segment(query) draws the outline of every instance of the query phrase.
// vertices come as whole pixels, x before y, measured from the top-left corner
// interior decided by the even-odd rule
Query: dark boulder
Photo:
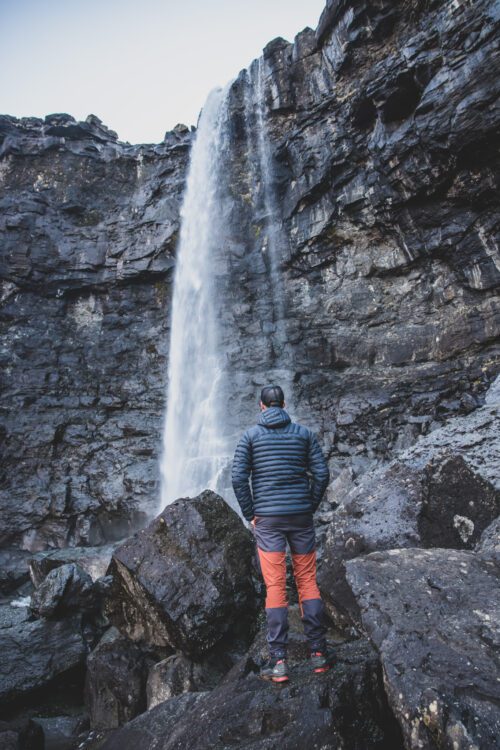
[[[335,668],[325,675],[318,676],[311,673],[306,662],[292,666],[290,686],[281,689],[260,680],[256,673],[258,666],[252,657],[245,657],[216,689],[209,693],[191,693],[161,703],[108,737],[101,750],[178,750],[205,750],[209,747],[220,750],[231,747],[244,747],[250,750],[278,748],[285,750],[321,748],[325,750],[403,750],[399,730],[386,704],[378,660],[373,650],[366,641],[358,641],[337,647]],[[185,708],[180,716],[180,705]]]
[[[78,735],[83,729],[83,725],[87,723],[85,717],[68,715],[44,717],[36,716],[36,723],[40,725],[43,730],[45,745],[43,750],[77,750],[78,746]]]
[[[41,617],[59,619],[73,612],[89,610],[94,610],[98,604],[91,577],[75,563],[65,564],[50,571],[31,596],[30,610],[35,615]]]
[[[204,689],[203,669],[202,665],[192,661],[182,654],[174,654],[153,665],[149,671],[146,689],[148,710],[172,697],[189,692],[198,692]]]
[[[485,529],[477,546],[476,549],[483,557],[488,557],[494,559],[500,564],[500,517],[494,521]]]
[[[325,537],[323,554],[319,572],[319,585],[328,603],[330,614],[340,622],[357,621],[359,615],[355,599],[345,579],[345,561],[378,550],[410,547],[472,549],[479,540],[482,532],[500,514],[500,481],[498,477],[498,457],[500,453],[500,418],[494,389],[487,404],[469,415],[452,419],[443,427],[422,438],[411,448],[403,452],[387,466],[365,474],[357,484],[342,487],[336,499],[339,503]]]
[[[472,552],[446,549],[407,549],[378,552],[347,562],[347,579],[359,604],[363,627],[379,651],[389,703],[402,728],[407,750],[494,750],[500,747],[500,629],[500,570],[497,564]]]
[[[146,691],[147,665],[144,654],[138,646],[122,635],[114,627],[106,632],[92,652],[88,656],[84,690],[85,702],[89,712],[91,728],[100,730],[118,727],[146,710]]]
[[[16,704],[23,700],[28,694],[40,688],[60,686],[67,680],[74,680],[76,674],[83,673],[87,648],[82,631],[81,616],[75,614],[63,620],[55,621],[42,619],[30,620],[26,608],[14,608],[4,604],[0,609],[0,652],[2,656],[0,663],[0,701],[5,705]]]
[[[107,603],[107,613],[111,621],[132,640],[159,646],[171,646],[190,655],[202,655],[223,639],[226,643],[239,636],[246,638],[252,633],[259,604],[253,576],[254,543],[251,535],[235,512],[216,493],[206,490],[194,499],[179,499],[165,508],[146,529],[141,530],[115,550],[108,572],[114,581]]]
[[[39,586],[47,574],[53,569],[68,563],[75,563],[94,580],[104,575],[110,562],[112,553],[118,543],[93,547],[68,547],[42,551],[34,554],[24,553],[29,555],[29,575],[35,587]]]
[[[0,721],[0,750],[56,750],[56,748],[50,748],[45,742],[44,732],[39,722],[30,718],[9,721]]]

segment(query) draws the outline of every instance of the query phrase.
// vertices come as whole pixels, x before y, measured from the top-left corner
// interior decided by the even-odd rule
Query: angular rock
[[[253,631],[259,603],[254,584],[253,573],[254,544],[251,535],[235,512],[216,493],[206,490],[194,499],[180,499],[168,506],[147,528],[140,531],[115,550],[108,572],[113,576],[114,584],[107,602],[107,612],[111,621],[132,640],[160,646],[171,646],[193,656],[202,655],[223,639],[227,646],[236,637],[247,638]]]
[[[96,647],[88,656],[84,690],[85,702],[89,712],[91,728],[100,730],[118,727],[146,710],[146,690],[147,666],[143,653],[138,646],[125,637],[120,635],[116,628],[111,628],[101,639]]]
[[[389,703],[402,728],[407,750],[494,750],[500,747],[500,691],[498,650],[500,645],[500,570],[497,564],[469,551],[404,549],[379,552],[347,562],[347,579],[360,607],[363,627],[379,651]]]
[[[198,692],[203,690],[203,669],[201,665],[193,662],[182,654],[174,654],[155,664],[149,671],[146,688],[147,698],[147,708],[149,709],[177,695],[189,692]]]
[[[37,718],[36,720],[30,719],[18,719],[10,722],[0,721],[0,750],[53,750],[45,742],[44,732]]]
[[[493,559],[500,563],[500,516],[488,526],[484,531],[476,548],[476,551],[484,557]]]
[[[81,617],[77,614],[60,621],[38,620],[29,620],[25,609],[13,608],[5,604],[1,609],[11,610],[6,617],[1,617],[0,634],[0,652],[2,656],[0,664],[0,702],[7,706],[17,704],[30,693],[39,688],[59,686],[83,672],[87,650],[82,634]]]
[[[59,619],[75,611],[94,610],[97,604],[97,599],[92,580],[90,576],[76,564],[68,563],[51,570],[31,596],[30,610],[35,615],[41,617]]]
[[[330,750],[345,748],[360,750],[403,750],[398,727],[386,704],[379,665],[373,650],[365,640],[339,646],[336,650],[336,667],[324,676],[313,675],[305,664],[292,666],[290,687],[279,689],[259,679],[255,673],[258,668],[253,659],[245,657],[221,685],[210,693],[190,693],[161,703],[109,736],[102,745],[103,750],[154,750],[204,750],[208,747],[218,750],[230,747],[243,747],[253,750],[264,748],[282,748],[286,750],[321,747]],[[184,704],[184,712],[180,715],[179,706]]]
[[[36,722],[42,728],[45,741],[45,745],[44,750],[75,750],[78,746],[78,733],[82,730],[85,723],[85,717],[77,716],[64,716],[36,717]]]
[[[104,576],[111,559],[112,552],[116,548],[117,544],[105,545],[97,547],[69,547],[39,552],[34,555],[29,555],[29,575],[36,588],[52,569],[68,563],[75,563],[90,576],[94,581],[98,578]]]
[[[500,406],[495,398],[490,397],[489,402],[469,415],[452,419],[444,426],[423,437],[411,448],[403,452],[387,466],[365,474],[356,486],[345,486],[345,493],[337,497],[339,504],[325,537],[322,560],[319,572],[319,585],[329,605],[330,614],[340,622],[358,620],[357,605],[345,580],[345,561],[378,550],[411,547],[443,547],[461,549],[473,549],[484,530],[500,513],[500,480],[498,474],[500,455]]]

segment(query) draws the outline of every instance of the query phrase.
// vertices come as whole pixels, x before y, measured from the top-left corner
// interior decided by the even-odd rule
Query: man
[[[262,389],[259,405],[262,412],[257,424],[244,433],[236,447],[232,470],[232,485],[243,515],[252,525],[256,540],[260,564],[266,587],[267,638],[270,658],[268,664],[261,669],[261,677],[275,682],[287,682],[288,605],[286,591],[286,542],[290,547],[295,581],[297,585],[301,615],[310,650],[311,664],[314,672],[325,672],[329,667],[326,640],[324,607],[316,581],[316,558],[313,514],[319,505],[330,479],[328,467],[315,435],[306,427],[292,422],[285,408],[284,392],[280,386],[270,385]],[[251,490],[248,482],[251,474]]]

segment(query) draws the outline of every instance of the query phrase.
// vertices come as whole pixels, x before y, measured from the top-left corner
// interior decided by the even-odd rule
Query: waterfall
[[[263,58],[258,58],[251,67],[252,97],[252,103],[255,113],[255,132],[258,172],[258,179],[262,196],[265,218],[265,231],[263,237],[263,251],[266,255],[269,274],[271,294],[273,301],[273,313],[277,333],[281,332],[279,321],[284,321],[284,296],[282,286],[282,279],[279,264],[282,254],[283,247],[277,199],[274,187],[274,175],[271,146],[268,133],[265,92],[265,64]]]
[[[218,342],[217,317],[217,290],[214,283],[213,253],[222,233],[218,196],[218,178],[224,161],[225,133],[224,124],[227,117],[227,88],[210,93],[200,116],[196,137],[192,149],[186,189],[181,214],[181,227],[174,278],[168,369],[167,406],[163,436],[163,455],[161,461],[161,508],[181,496],[194,496],[205,488],[216,489],[221,473],[228,464],[228,448],[226,444],[220,411],[224,374]]]
[[[219,492],[230,505],[238,510],[230,479],[231,464],[237,437],[249,425],[241,423],[245,413],[244,401],[250,394],[249,381],[255,364],[242,358],[228,366],[227,350],[231,348],[233,331],[222,327],[223,305],[234,303],[238,280],[238,254],[230,259],[230,245],[245,243],[247,253],[258,252],[265,265],[262,293],[253,310],[254,321],[271,344],[270,354],[260,362],[267,379],[281,383],[290,404],[293,377],[286,327],[285,292],[281,268],[285,247],[275,183],[276,177],[266,111],[264,61],[260,58],[244,75],[244,128],[240,130],[230,118],[229,94],[232,84],[211,93],[201,113],[195,140],[192,148],[186,188],[181,214],[181,228],[174,276],[168,368],[167,405],[163,435],[161,509],[179,497],[194,496],[207,487]],[[245,224],[241,196],[241,176],[236,155],[241,141],[247,144],[252,221]],[[256,224],[263,229],[257,241],[254,232]],[[252,418],[247,405],[246,419]]]

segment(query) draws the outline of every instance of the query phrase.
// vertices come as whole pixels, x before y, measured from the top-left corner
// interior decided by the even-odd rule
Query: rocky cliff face
[[[435,2],[431,0],[329,0],[316,31],[305,29],[292,44],[279,39],[267,46],[261,61],[239,75],[229,92],[227,177],[220,189],[226,229],[213,268],[220,287],[220,320],[229,381],[242,396],[228,406],[235,431],[253,419],[258,388],[274,376],[289,385],[291,414],[318,429],[334,470],[350,463],[356,472],[406,446],[447,417],[471,411],[482,403],[484,391],[498,369],[500,256],[498,252],[499,204],[498,10],[493,0]],[[44,120],[1,117],[1,304],[3,396],[1,405],[2,485],[0,537],[3,544],[34,550],[53,545],[96,544],[119,537],[141,523],[156,501],[160,441],[166,379],[172,269],[191,134],[180,128],[158,145],[132,146],[122,143],[94,117],[80,124],[68,116],[52,115]],[[264,126],[269,160],[268,184],[259,176],[257,131]],[[255,105],[258,68],[265,105],[262,118]]]
[[[227,292],[233,301],[226,312],[239,336],[228,335],[227,345],[238,383],[253,373],[255,384],[265,380],[262,363],[280,369],[293,390],[292,404],[297,415],[317,424],[335,466],[351,462],[356,470],[410,443],[445,417],[475,409],[491,373],[498,368],[499,305],[498,204],[498,12],[492,2],[343,2],[329,1],[316,32],[306,29],[290,44],[279,38],[266,47],[262,63],[271,153],[281,276],[273,326],[266,307],[256,326],[262,296],[272,297],[262,253],[265,218],[257,212],[259,195],[249,179],[255,115],[247,103],[253,77],[243,71],[232,89],[233,167],[229,216],[238,215],[224,251],[232,256]]]
[[[143,522],[148,506],[155,503],[158,480],[157,459],[163,414],[171,273],[191,134],[180,127],[158,145],[132,146],[122,143],[93,116],[80,123],[66,115],[52,115],[43,120],[0,117],[1,149],[1,266],[2,392],[0,433],[2,448],[0,542],[34,550],[52,546],[99,544],[106,539],[119,538]]]

